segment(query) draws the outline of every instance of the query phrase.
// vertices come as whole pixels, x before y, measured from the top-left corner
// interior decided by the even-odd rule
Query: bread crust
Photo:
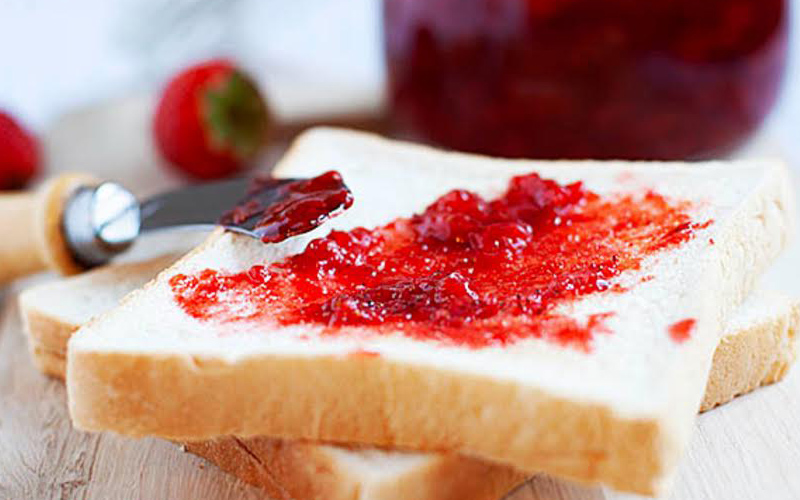
[[[545,461],[548,473],[588,483],[601,480],[617,488],[654,495],[652,478],[661,476],[663,464],[658,458],[665,443],[660,440],[662,423],[654,419],[627,419],[600,405],[560,399],[537,390],[502,381],[398,363],[378,357],[355,360],[335,357],[306,358],[255,356],[234,364],[193,356],[157,356],[69,351],[67,376],[71,416],[82,430],[125,429],[130,436],[156,435],[178,441],[204,441],[224,434],[252,438],[268,419],[270,437],[287,438],[302,435],[313,441],[336,443],[367,442],[380,447],[445,452],[463,449],[463,440],[469,440],[472,453],[491,461],[520,464],[519,469],[534,471]],[[375,395],[385,386],[396,390],[382,401],[366,399],[358,390],[343,394],[341,388],[365,384],[377,384],[365,394]],[[320,415],[320,409],[343,405],[356,405],[364,410],[364,419],[345,411]],[[395,401],[410,401],[438,416],[435,423]],[[517,419],[496,419],[484,408],[506,408]],[[283,380],[264,395],[260,390],[266,380]],[[582,429],[581,439],[577,443],[572,430]],[[468,414],[451,412],[451,408],[468,408]],[[109,394],[125,394],[125,398],[111,398]],[[180,392],[181,398],[163,397]],[[382,412],[382,419],[369,418]],[[251,394],[262,394],[255,401]]]
[[[30,342],[29,348],[34,364],[39,371],[46,375],[63,380],[66,369],[66,356],[64,352],[53,351]]]
[[[527,478],[524,473],[505,467],[454,454],[443,454],[406,473],[395,475],[389,480],[366,483],[329,453],[324,445],[258,437],[247,439],[228,437],[217,440],[186,444],[186,450],[207,459],[247,482],[265,488],[270,496],[281,500],[299,498],[311,500],[350,500],[364,497],[358,494],[370,493],[365,497],[378,500],[496,500]]]
[[[63,379],[66,372],[66,344],[70,338],[80,326],[50,315],[47,311],[41,310],[34,306],[29,306],[20,301],[20,306],[25,332],[27,333],[29,349],[38,368],[46,373]]]
[[[800,304],[794,302],[785,314],[776,315],[740,331],[724,336],[715,350],[711,369],[700,411],[706,411],[765,385],[771,384],[783,379],[796,358],[797,331],[800,326]]]

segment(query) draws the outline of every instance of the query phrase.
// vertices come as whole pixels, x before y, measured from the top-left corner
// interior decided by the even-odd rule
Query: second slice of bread
[[[614,310],[608,324],[613,333],[598,339],[591,355],[537,340],[521,342],[509,348],[468,349],[412,340],[403,336],[320,337],[316,328],[264,330],[251,324],[220,325],[192,320],[174,302],[167,281],[173,274],[195,272],[209,267],[237,271],[295,253],[315,234],[271,246],[221,232],[110,313],[87,325],[69,342],[67,379],[71,414],[77,427],[192,441],[228,435],[273,437],[359,443],[398,448],[461,452],[525,470],[540,470],[584,481],[600,481],[622,490],[653,494],[663,487],[688,439],[723,322],[750,291],[757,276],[783,247],[790,225],[790,197],[785,167],[773,162],[737,162],[685,165],[589,162],[557,163],[498,160],[436,151],[345,131],[317,130],[304,135],[277,168],[278,176],[308,176],[334,167],[340,170],[356,195],[356,206],[334,222],[335,227],[372,226],[418,211],[447,190],[461,186],[489,197],[500,193],[510,176],[533,171],[562,182],[580,180],[597,193],[637,192],[653,186],[664,195],[693,201],[697,220],[715,220],[698,238],[645,262],[640,273],[621,277],[629,284],[648,274],[654,277],[621,294],[596,294],[564,308],[564,313],[577,318]],[[668,335],[669,324],[692,317],[697,325],[691,340],[677,345]],[[376,357],[349,356],[362,348],[380,354]],[[635,179],[622,186],[622,177]]]

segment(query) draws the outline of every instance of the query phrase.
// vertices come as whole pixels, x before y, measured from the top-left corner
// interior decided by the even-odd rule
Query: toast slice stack
[[[226,437],[210,441],[187,443],[185,449],[207,459],[222,469],[249,483],[265,489],[273,497],[311,498],[342,500],[352,498],[355,491],[365,492],[370,500],[400,500],[410,498],[418,500],[495,500],[525,478],[525,474],[509,468],[454,454],[429,454],[363,449],[257,437],[246,439]],[[40,371],[59,378],[64,378],[67,340],[82,325],[95,316],[112,309],[128,293],[142,286],[177,259],[176,254],[140,262],[112,265],[82,275],[36,286],[20,294],[20,304],[33,359]],[[758,387],[781,380],[795,359],[797,331],[800,326],[800,304],[776,292],[756,290],[730,319],[715,353],[701,408],[705,411]]]
[[[433,335],[419,336],[400,329],[279,321],[272,302],[252,305],[249,298],[260,292],[235,287],[211,305],[224,308],[223,316],[200,319],[186,312],[173,283],[208,271],[225,277],[267,265],[268,274],[329,228],[273,246],[220,231],[141,290],[128,296],[119,307],[91,321],[69,340],[67,382],[71,414],[76,427],[199,442],[231,435],[246,438],[255,436],[365,445],[428,452],[460,453],[522,471],[542,471],[594,484],[596,481],[624,491],[653,494],[663,490],[688,439],[724,324],[751,291],[760,273],[785,246],[793,214],[786,169],[779,161],[713,162],[695,165],[623,162],[536,162],[493,159],[439,151],[338,129],[315,129],[302,135],[274,172],[280,177],[303,177],[338,168],[354,192],[355,206],[330,225],[345,230],[386,225],[399,217],[412,217],[452,189],[470,189],[489,201],[503,195],[513,177],[535,173],[562,186],[580,181],[592,200],[679,207],[683,219],[661,237],[679,242],[649,254],[606,282],[601,292],[580,294],[546,311],[552,316],[579,326],[603,318],[603,331],[580,350],[542,335],[518,336],[516,316],[507,331],[514,341],[469,346]],[[429,333],[429,325],[417,325],[412,333]]]

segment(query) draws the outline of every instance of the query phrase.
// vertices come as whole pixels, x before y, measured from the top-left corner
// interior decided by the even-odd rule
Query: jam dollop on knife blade
[[[353,195],[344,183],[340,174],[335,171],[329,171],[311,179],[279,179],[268,177],[256,178],[243,201],[233,209],[221,217],[220,224],[227,226],[242,226],[249,222],[253,223],[253,231],[264,243],[277,243],[290,237],[308,232],[350,207],[353,202]]]
[[[669,199],[651,190],[637,194],[598,195],[578,183],[563,185],[533,173],[512,178],[504,195],[489,201],[470,191],[455,190],[445,194],[419,214],[372,229],[358,227],[349,231],[332,231],[328,236],[314,240],[300,253],[237,273],[208,269],[190,275],[176,274],[170,282],[176,302],[188,315],[203,321],[229,322],[256,321],[269,326],[304,324],[320,326],[323,335],[390,335],[399,333],[411,338],[473,348],[509,345],[527,338],[537,338],[589,352],[596,334],[612,334],[606,322],[616,311],[602,311],[580,320],[559,312],[557,306],[596,293],[616,293],[624,290],[615,280],[624,272],[639,269],[643,260],[656,253],[682,245],[713,221],[695,222],[690,215],[691,202]]]

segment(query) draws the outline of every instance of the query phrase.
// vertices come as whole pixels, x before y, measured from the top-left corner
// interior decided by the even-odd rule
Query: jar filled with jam
[[[724,155],[736,149],[756,130],[776,100],[786,63],[789,0],[384,0],[384,31],[392,116],[399,128],[414,137],[454,149],[511,157],[559,158],[697,159]]]

